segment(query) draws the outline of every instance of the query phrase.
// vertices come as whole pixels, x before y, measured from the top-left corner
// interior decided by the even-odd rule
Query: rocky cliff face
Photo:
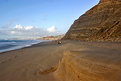
[[[68,32],[66,34],[64,38],[63,39],[81,40],[90,40],[88,41],[97,40],[103,40],[101,41],[106,40],[117,41],[121,40],[121,0],[100,0],[100,2],[95,6],[88,11],[80,17],[78,18],[80,19],[75,20]]]

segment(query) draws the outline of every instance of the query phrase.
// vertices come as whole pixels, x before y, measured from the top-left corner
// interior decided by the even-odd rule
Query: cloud
[[[20,25],[17,25],[13,28],[18,29],[22,29],[24,28]]]
[[[15,21],[12,19],[5,25],[1,27],[3,28],[7,28],[12,25],[12,23]]]
[[[59,35],[59,33],[56,27],[54,26],[49,27],[44,29],[45,28],[40,28],[33,26],[23,26],[19,24],[17,25],[14,26],[14,27],[2,29],[0,31],[0,37],[4,36],[2,37],[5,38],[3,37],[16,38],[34,38],[47,36],[54,35]]]
[[[29,30],[33,29],[33,26],[28,26],[24,27],[25,30]]]
[[[17,33],[14,31],[9,32],[12,34],[13,34]]]
[[[17,25],[13,28],[20,30],[30,30],[34,28],[33,26],[26,26],[24,27],[20,25]]]
[[[49,28],[47,28],[48,33],[49,32],[56,32],[56,28],[57,27],[53,26]]]

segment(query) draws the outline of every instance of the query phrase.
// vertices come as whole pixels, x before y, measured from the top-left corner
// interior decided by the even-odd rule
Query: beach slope
[[[56,44],[58,43],[54,41],[52,42],[45,42],[31,46],[31,47],[21,49],[13,51],[6,52],[4,53],[0,53],[0,81],[60,81],[58,80],[63,81],[120,81],[121,79],[121,62],[120,64],[121,58],[121,43],[117,43],[105,42],[102,43],[98,42],[88,42],[68,41],[62,41],[62,44]]]

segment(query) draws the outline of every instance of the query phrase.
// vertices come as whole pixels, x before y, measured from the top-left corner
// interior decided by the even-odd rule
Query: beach
[[[75,77],[81,78],[80,80],[83,81],[95,81],[99,79],[103,81],[119,81],[121,80],[120,75],[121,77],[121,43],[111,42],[84,42],[76,41],[64,40],[63,39],[62,44],[57,44],[57,41],[42,42],[38,44],[33,45],[29,47],[24,48],[12,51],[4,52],[5,53],[0,53],[0,81],[80,81]],[[77,71],[81,74],[80,75],[74,72],[74,74],[73,71]],[[64,63],[66,65],[68,65],[66,67],[62,67]],[[70,70],[70,65],[73,69]],[[105,66],[105,69],[100,67],[102,67]],[[91,75],[92,75],[92,77],[88,77]],[[111,79],[109,76],[109,75],[112,77]],[[66,71],[64,70],[67,69]],[[93,79],[96,78],[95,80]],[[74,80],[69,80],[72,79]]]

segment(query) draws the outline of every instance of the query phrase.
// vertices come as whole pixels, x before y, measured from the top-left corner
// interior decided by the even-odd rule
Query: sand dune
[[[59,66],[55,73],[55,77],[61,81],[121,81],[121,77],[120,79],[121,73],[121,56],[120,54],[121,52],[117,53],[118,52],[114,52],[114,50],[97,49],[95,50],[91,49],[89,50],[85,50],[66,52],[64,53],[64,57],[60,63],[59,62]]]

